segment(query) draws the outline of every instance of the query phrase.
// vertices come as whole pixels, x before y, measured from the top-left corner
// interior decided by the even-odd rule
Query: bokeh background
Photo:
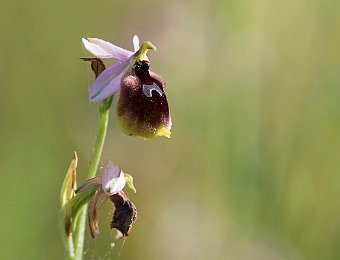
[[[120,132],[113,110],[111,114],[108,137],[102,160],[102,167],[110,159],[134,176],[138,194],[128,194],[138,208],[138,220],[126,241],[114,241],[115,232],[108,229],[113,212],[109,204],[101,210],[100,238],[93,242],[87,233],[85,259],[340,259],[340,32],[340,1],[301,0],[273,1],[268,0],[116,1],[111,0],[53,1],[20,1],[0,0],[0,83],[1,89],[0,116],[0,259],[63,259],[63,251],[58,231],[59,190],[74,150],[79,154],[78,183],[85,179],[98,124],[98,105],[88,103],[88,91],[94,78],[88,65],[78,59],[88,55],[81,44],[80,37],[98,37],[132,50],[132,36],[137,33],[142,40],[151,40],[158,48],[158,52],[149,54],[153,70],[162,75],[167,83],[167,93],[173,118],[172,139],[160,138],[150,142],[126,136]]]

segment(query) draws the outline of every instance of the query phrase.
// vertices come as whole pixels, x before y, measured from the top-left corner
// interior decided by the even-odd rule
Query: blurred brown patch
[[[98,58],[80,58],[85,61],[90,61],[91,63],[91,67],[96,77],[97,78],[106,68],[102,60]]]
[[[111,201],[114,203],[115,207],[115,211],[113,217],[113,219],[110,225],[111,228],[115,228],[120,231],[123,235],[124,236],[128,236],[130,231],[131,231],[132,226],[136,220],[137,218],[137,210],[135,206],[122,191],[118,193],[111,196],[110,197]]]

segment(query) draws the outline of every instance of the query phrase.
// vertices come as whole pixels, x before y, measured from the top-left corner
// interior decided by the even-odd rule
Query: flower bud
[[[150,139],[159,136],[165,136],[170,138],[171,120],[168,104],[165,92],[165,83],[160,76],[150,71],[149,70],[149,63],[145,60],[141,61],[137,60],[132,69],[123,78],[121,84],[120,96],[118,101],[117,112],[121,128],[123,132],[129,135],[138,136],[146,139]]]

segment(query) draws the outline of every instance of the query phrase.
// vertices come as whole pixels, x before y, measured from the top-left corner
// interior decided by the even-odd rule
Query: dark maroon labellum
[[[123,131],[127,133],[127,134],[140,136],[146,138],[151,138],[157,135],[158,131],[163,128],[170,128],[170,116],[168,104],[165,92],[165,84],[159,75],[149,71],[149,63],[146,61],[137,61],[134,66],[130,74],[125,75],[122,81],[120,96],[118,103],[117,111]]]

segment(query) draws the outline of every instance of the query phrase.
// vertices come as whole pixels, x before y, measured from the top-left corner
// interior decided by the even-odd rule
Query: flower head
[[[102,176],[98,176],[88,180],[76,190],[77,194],[90,189],[92,187],[97,187],[94,195],[89,203],[88,212],[89,224],[92,238],[96,239],[99,235],[98,218],[98,210],[109,197],[115,208],[112,221],[110,227],[118,230],[122,236],[128,236],[134,222],[135,222],[137,215],[137,209],[124,193],[123,189],[127,183],[131,189],[135,190],[132,183],[132,177],[122,172],[119,166],[115,166],[112,162],[109,162]]]
[[[134,52],[123,49],[108,42],[95,38],[83,38],[83,43],[86,49],[98,58],[114,58],[118,60],[114,65],[104,70],[96,79],[90,90],[90,101],[94,102],[106,99],[120,90],[120,94],[117,107],[117,112],[121,128],[126,134],[137,136],[148,139],[158,136],[163,136],[170,137],[171,119],[167,100],[165,92],[165,83],[160,76],[149,70],[150,66],[150,62],[146,54],[149,49],[156,50],[156,48],[150,41],[144,42],[140,47],[138,36],[133,37]]]

